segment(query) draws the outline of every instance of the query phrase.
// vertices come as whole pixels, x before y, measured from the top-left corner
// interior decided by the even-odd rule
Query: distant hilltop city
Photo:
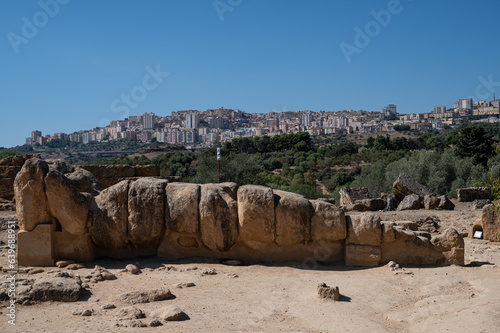
[[[81,130],[72,134],[58,133],[43,136],[41,131],[35,130],[26,141],[27,145],[44,145],[53,140],[59,139],[79,143],[103,142],[124,139],[136,140],[144,142],[155,142],[193,146],[209,146],[217,142],[228,142],[234,138],[302,132],[306,131],[313,135],[344,135],[352,133],[368,133],[391,132],[401,127],[412,130],[420,130],[441,129],[446,126],[453,126],[468,122],[498,122],[500,114],[500,98],[492,101],[479,101],[474,104],[472,99],[461,99],[454,103],[454,107],[447,109],[444,105],[436,106],[431,113],[399,114],[396,105],[389,104],[380,111],[359,111],[349,110],[331,112],[323,111],[292,111],[261,113],[247,113],[241,110],[221,108],[202,111],[195,110],[175,111],[169,116],[163,117],[150,113],[112,121],[104,128],[97,127],[90,130]]]

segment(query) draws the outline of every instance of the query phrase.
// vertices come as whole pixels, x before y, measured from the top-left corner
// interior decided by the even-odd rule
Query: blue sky
[[[264,0],[100,0],[2,0],[0,14],[0,67],[1,97],[0,147],[20,146],[35,128],[47,134],[93,128],[114,119],[151,112],[164,116],[175,110],[217,108],[222,106],[251,112],[360,109],[376,111],[393,102],[401,113],[430,112],[435,105],[451,106],[458,98],[492,99],[494,90],[500,99],[499,33],[498,22],[500,1],[457,1],[392,0],[388,1]],[[348,49],[356,51],[346,58],[340,45],[349,45]],[[136,99],[127,105],[121,98],[133,93]],[[158,80],[147,76],[152,70],[161,72]],[[369,40],[357,37],[356,26]],[[376,21],[373,12],[380,14],[382,24]]]

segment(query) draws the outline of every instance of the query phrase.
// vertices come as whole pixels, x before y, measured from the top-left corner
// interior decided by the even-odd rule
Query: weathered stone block
[[[52,224],[39,224],[31,231],[19,231],[18,236],[18,264],[26,266],[53,266],[54,264],[53,245],[52,245],[55,226]]]
[[[236,195],[235,187],[233,185],[221,184],[205,184],[201,186],[201,193],[199,206],[201,239],[204,245],[212,251],[221,252],[227,251],[236,244],[238,237],[238,219]]]
[[[381,258],[381,247],[379,246],[364,245],[348,244],[346,246],[345,257],[345,261],[346,265],[351,266],[374,267],[379,265]]]
[[[359,188],[354,188],[342,187],[339,192],[340,196],[340,206],[347,206],[352,205],[354,204],[356,200],[368,199],[372,199],[372,196],[368,188],[363,187]]]
[[[168,206],[166,203],[165,189],[167,181],[153,178],[142,178],[130,184],[128,199],[128,207],[129,211],[128,222],[128,238],[133,247],[140,249],[156,249],[158,246],[165,232],[165,211]]]
[[[288,192],[276,190],[274,192],[276,203],[275,213],[276,215],[276,243],[280,246],[291,246],[307,242],[310,238],[311,220],[313,213],[313,208],[310,202],[302,196]]]
[[[259,249],[266,245],[275,244],[276,232],[273,189],[255,185],[247,185],[239,188],[237,193],[238,207],[239,235],[240,241],[253,249]]]
[[[347,230],[348,230],[346,242],[348,244],[371,245],[377,246],[381,244],[382,238],[382,230],[379,216],[375,214],[361,214],[363,215],[346,216],[347,226]]]
[[[499,203],[497,201],[494,205],[487,205],[483,207],[482,212],[482,216],[483,236],[484,239],[496,242],[500,242],[500,215],[498,211],[497,212]]]
[[[34,158],[27,161],[16,177],[14,183],[17,217],[18,215],[19,226],[21,230],[30,231],[34,229],[39,223],[50,223],[52,218],[48,210],[48,206],[45,191],[45,176],[49,170],[47,162]]]
[[[402,194],[406,196],[410,195],[415,194],[423,198],[427,195],[432,195],[432,191],[428,188],[426,186],[422,185],[417,181],[408,175],[404,174],[405,173],[400,173],[397,180],[393,184],[393,188],[400,192]]]
[[[491,193],[489,188],[485,187],[471,187],[467,188],[457,189],[457,197],[459,202],[471,202],[478,199],[490,199]]]
[[[198,204],[200,193],[200,186],[196,184],[178,183],[169,183],[166,187],[166,194],[168,206],[168,214],[166,214],[166,226],[169,230],[182,233],[199,233],[199,217]]]
[[[322,240],[327,242],[344,240],[347,236],[346,218],[342,210],[334,205],[323,201],[313,200],[311,201],[314,211],[311,221],[311,237],[313,241],[318,241]]]

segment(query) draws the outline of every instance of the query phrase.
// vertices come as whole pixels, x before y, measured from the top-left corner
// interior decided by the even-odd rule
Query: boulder
[[[420,209],[421,205],[421,198],[420,196],[416,194],[411,194],[413,195],[408,195],[404,197],[404,198],[400,203],[397,208],[398,211],[405,210],[415,210]]]
[[[198,205],[200,193],[200,186],[196,184],[178,183],[169,183],[166,187],[166,194],[168,205],[168,214],[165,214],[166,222],[166,227],[170,230],[181,233],[197,233],[199,230],[199,218]]]
[[[128,198],[128,208],[129,212],[128,221],[128,238],[132,246],[138,249],[156,249],[164,235],[165,229],[165,208],[166,204],[165,189],[167,181],[153,178],[142,178],[130,184]]]
[[[200,227],[201,239],[204,245],[209,249],[215,252],[226,252],[237,243],[238,235],[238,220],[236,188],[237,184],[205,184],[201,186],[201,192],[199,205],[200,221]]]
[[[362,188],[354,188],[342,187],[339,192],[340,196],[340,206],[345,206],[352,205],[354,204],[356,200],[369,199],[373,198],[368,188],[360,187]]]
[[[84,235],[87,231],[87,218],[90,205],[90,200],[85,196],[76,190],[72,183],[60,172],[55,170],[50,170],[45,177],[45,191],[49,210],[52,216],[56,218],[64,230],[73,235]]]
[[[74,167],[69,163],[61,159],[47,159],[46,162],[48,163],[50,170],[54,170],[59,172],[63,174],[70,173],[74,171]]]
[[[96,197],[91,207],[93,219],[93,222],[90,227],[90,232],[92,239],[95,244],[104,248],[118,250],[128,247],[128,236],[127,232],[128,224],[128,196],[130,181],[123,181],[104,190]]]
[[[393,188],[400,192],[402,194],[406,196],[410,195],[415,194],[423,198],[427,195],[432,195],[432,191],[425,186],[420,184],[416,180],[409,176],[403,173],[401,173],[393,185]]]
[[[444,210],[454,210],[455,206],[446,196],[447,195],[443,195],[438,198],[439,200],[439,204],[437,208]]]
[[[278,246],[291,246],[308,242],[310,238],[311,220],[314,210],[310,202],[302,196],[293,193],[277,190],[273,190],[276,204],[275,208],[276,224],[276,242]]]
[[[276,232],[273,189],[255,185],[247,185],[239,188],[237,194],[238,210],[239,232],[239,238],[241,242],[254,249],[259,249],[266,245],[275,244]]]
[[[365,206],[357,201],[357,202],[351,205],[343,206],[341,206],[344,212],[358,211],[361,212],[365,210]]]
[[[82,168],[78,168],[73,172],[65,175],[67,178],[76,189],[77,191],[82,192],[87,192],[98,195],[96,194],[103,189],[102,185],[98,179],[90,172]]]
[[[355,201],[355,205],[361,205],[363,208],[362,212],[363,211],[377,211],[384,210],[385,206],[385,201],[382,199],[377,199],[365,199],[357,200]]]
[[[324,283],[322,283],[318,285],[317,289],[317,293],[319,298],[330,299],[334,299],[332,300],[339,301],[340,299],[340,295],[338,286],[334,287],[330,287]]]
[[[53,221],[48,209],[47,199],[45,193],[45,177],[49,170],[48,164],[42,160],[35,158],[26,161],[20,172],[17,175],[14,182],[14,187],[16,206],[16,210],[18,218],[20,230],[31,231],[40,223],[48,223]]]
[[[30,298],[35,301],[52,301],[73,302],[78,301],[81,291],[81,285],[76,279],[65,277],[53,277],[51,278],[42,278],[35,281],[30,293]]]
[[[475,209],[481,209],[485,206],[491,203],[491,200],[489,199],[477,199],[472,202],[472,208]]]
[[[457,189],[457,197],[459,202],[471,202],[478,199],[490,199],[491,195],[490,189],[486,187],[468,187],[470,188],[465,188]]]
[[[345,239],[347,234],[346,219],[342,210],[333,204],[318,200],[312,200],[311,203],[314,210],[311,222],[311,239],[314,241],[340,241]]]
[[[153,290],[133,291],[122,294],[119,296],[120,300],[126,303],[132,304],[145,303],[164,300],[168,299],[172,297],[172,295],[169,289],[155,289]]]
[[[432,195],[426,195],[424,198],[424,208],[427,210],[432,210],[436,209],[439,205],[440,204],[440,200],[439,198]]]
[[[347,226],[347,233],[346,244],[350,244],[369,245],[377,246],[381,244],[382,238],[382,232],[381,221],[379,216],[374,214],[361,214],[363,215],[346,216]]]
[[[128,264],[125,269],[127,269],[125,270],[131,274],[137,274],[141,272],[141,271],[137,266],[132,264]]]
[[[498,201],[493,204],[487,205],[483,207],[482,211],[482,215],[481,222],[483,229],[483,238],[490,241],[495,242],[500,242],[500,216],[499,205]]]
[[[164,321],[176,321],[181,320],[185,317],[185,313],[177,306],[173,305],[170,305],[157,309],[150,314],[150,317],[158,319]]]
[[[144,312],[140,309],[134,306],[129,306],[121,309],[117,312],[117,316],[121,318],[128,319],[137,319],[144,318],[145,316]]]
[[[464,265],[464,247],[465,247],[463,238],[456,230],[452,228],[447,228],[442,234],[432,237],[430,242],[435,246],[438,251],[442,252],[445,259],[445,264]]]

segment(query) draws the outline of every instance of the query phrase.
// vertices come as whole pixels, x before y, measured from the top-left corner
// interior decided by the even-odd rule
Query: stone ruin
[[[396,223],[381,222],[379,216],[372,214],[349,216],[333,204],[318,200],[308,200],[299,195],[256,185],[239,186],[233,183],[203,184],[172,183],[164,179],[147,177],[134,180],[124,180],[105,189],[91,172],[82,168],[68,169],[34,158],[28,160],[16,177],[14,185],[16,204],[20,230],[18,236],[18,261],[20,265],[51,266],[57,260],[91,261],[102,256],[116,258],[151,255],[173,259],[193,257],[205,257],[256,262],[285,261],[335,263],[359,266],[376,266],[393,261],[408,265],[464,265],[464,241],[456,230],[448,229],[438,236],[431,237],[429,233],[407,230]]]
[[[340,204],[345,212],[356,211],[378,211],[383,210],[387,211],[396,210],[414,210],[424,208],[428,210],[438,209],[445,210],[454,210],[455,206],[445,195],[438,197],[434,196],[431,190],[420,183],[408,175],[401,173],[393,184],[393,188],[404,198],[398,201],[398,197],[394,194],[388,195],[381,194],[381,198],[374,198],[368,188],[350,188],[344,187],[339,190],[340,198]]]

